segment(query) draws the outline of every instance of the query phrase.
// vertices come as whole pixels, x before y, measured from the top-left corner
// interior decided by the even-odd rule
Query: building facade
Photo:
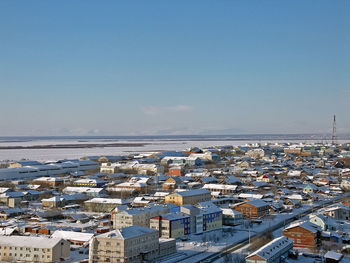
[[[146,261],[151,261],[159,255],[159,239],[157,230],[139,226],[131,226],[119,230],[119,229],[96,236],[90,242],[89,263],[111,262],[140,263]]]
[[[196,204],[200,202],[210,201],[211,199],[211,194],[209,190],[203,189],[195,189],[197,190],[192,190],[179,192],[171,194],[165,197],[165,203],[171,203],[177,205],[192,204]]]
[[[69,258],[70,254],[70,243],[60,238],[33,237],[31,236],[2,236],[0,239],[0,260],[3,262],[48,262],[46,263],[54,262],[58,262],[62,259]]]

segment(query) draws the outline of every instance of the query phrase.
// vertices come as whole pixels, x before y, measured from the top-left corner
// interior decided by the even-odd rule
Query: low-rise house
[[[335,219],[336,220],[349,220],[350,218],[350,207],[343,205],[339,206],[336,206],[326,209],[325,214]]]
[[[318,187],[313,184],[307,184],[303,189],[303,193],[307,194],[310,193],[316,193],[318,191]]]
[[[273,240],[256,251],[246,257],[246,262],[249,263],[257,263],[255,262],[264,263],[270,263],[283,262],[284,259],[288,258],[289,253],[293,250],[293,241],[286,237],[282,236]]]
[[[58,187],[63,185],[64,184],[64,180],[62,178],[50,177],[41,177],[33,180],[33,183],[39,185],[43,187]]]
[[[174,166],[170,168],[169,169],[169,176],[184,176],[184,172],[185,172],[183,167],[179,166]]]
[[[179,188],[183,188],[181,187],[185,186],[181,178],[182,177],[169,177],[164,183],[162,187],[165,190],[173,190]]]
[[[90,221],[90,217],[85,214],[78,213],[80,214],[74,213],[70,213],[72,214],[68,214],[64,217],[70,222],[75,223],[82,223],[82,224],[86,223]]]
[[[246,202],[245,202],[234,207],[236,211],[238,211],[242,213],[244,217],[253,218],[261,218],[269,214],[269,210],[270,206],[269,204],[261,200],[254,200]]]
[[[117,198],[93,198],[93,199],[85,201],[84,203],[85,209],[86,211],[91,212],[108,213],[110,212],[118,206],[126,205],[130,204],[130,201]]]
[[[50,236],[53,238],[57,238],[65,240],[70,242],[71,244],[76,245],[82,245],[86,244],[93,238],[94,234],[90,233],[86,233],[71,231],[57,230]]]
[[[106,185],[107,181],[104,181],[96,179],[90,179],[86,178],[88,179],[79,179],[72,183],[76,186],[87,187],[103,188]]]
[[[137,197],[136,196],[132,202],[132,207],[145,207],[150,205],[151,204],[151,200],[147,200],[145,197],[141,196]]]
[[[328,217],[325,216],[321,214],[319,214],[317,215],[311,216],[309,220],[312,223],[319,226],[322,230],[323,231],[327,231],[329,226],[328,225]]]
[[[124,182],[116,185],[113,187],[113,191],[120,192],[127,191],[132,192],[147,193],[152,191],[154,186],[154,184],[153,180],[148,177],[132,177],[128,182]]]
[[[0,219],[5,220],[22,214],[25,213],[25,210],[18,208],[11,208],[7,209],[0,209]]]
[[[90,197],[102,197],[106,196],[107,191],[103,188],[87,187],[65,187],[62,191],[62,193],[67,194],[79,194],[83,193],[89,196]]]
[[[117,163],[111,163],[105,162],[107,163],[101,163],[100,170],[101,173],[112,174],[117,173],[119,170],[120,165]]]
[[[225,183],[229,185],[238,185],[242,184],[242,181],[236,177],[232,175],[230,177],[229,175],[227,179],[225,179]]]
[[[247,193],[240,193],[238,196],[238,198],[243,199],[250,200],[254,199],[258,199],[258,200],[263,198],[264,196],[263,194]]]
[[[82,202],[88,199],[88,196],[84,194],[75,194],[71,195],[67,195],[55,196],[50,198],[44,199],[41,200],[43,207],[49,207],[54,208],[59,207],[63,207],[70,204],[74,204],[78,202]]]
[[[268,174],[263,174],[265,175],[261,175],[260,177],[257,177],[256,181],[258,182],[273,183],[275,181],[273,176],[272,176]]]
[[[294,248],[306,248],[313,249],[317,247],[319,243],[320,234],[322,229],[317,225],[314,224],[310,222],[300,222],[296,223],[289,226],[283,230],[283,235],[293,240]]]
[[[224,195],[231,195],[235,193],[236,193],[237,185],[233,185],[217,184],[206,184],[201,188],[206,189],[212,192],[219,192]]]
[[[0,239],[0,260],[4,262],[58,262],[62,259],[69,258],[70,254],[70,246],[69,242],[59,238],[33,237],[35,236],[2,236]]]

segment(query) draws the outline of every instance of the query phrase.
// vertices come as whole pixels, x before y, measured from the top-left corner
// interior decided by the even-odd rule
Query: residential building
[[[159,231],[159,237],[166,238],[176,238],[191,234],[191,225],[190,216],[189,216],[184,213],[180,213],[179,212],[175,213],[165,214],[151,218],[150,222],[150,226],[151,228]]]
[[[340,205],[342,206],[335,206],[327,209],[325,213],[327,215],[335,219],[336,220],[349,220],[350,218],[350,207],[349,207],[345,205]]]
[[[84,203],[85,209],[86,211],[91,212],[108,213],[110,212],[118,206],[121,206],[130,204],[130,201],[117,198],[93,198],[93,199],[85,201]]]
[[[181,178],[182,177],[178,177],[174,176],[176,177],[169,177],[163,184],[162,188],[165,190],[173,190],[181,187],[185,185],[184,184]]]
[[[78,187],[65,187],[62,191],[62,193],[67,194],[74,194],[83,193],[90,197],[102,197],[106,195],[107,193],[105,189],[104,188],[90,187],[82,187],[76,186]]]
[[[75,194],[71,195],[67,195],[55,196],[50,198],[44,199],[41,200],[43,208],[44,207],[49,207],[54,208],[59,207],[63,207],[70,204],[76,204],[77,202],[81,202],[87,200],[88,198],[88,196],[84,194]]]
[[[70,246],[69,242],[59,238],[33,237],[35,236],[2,236],[0,239],[0,260],[3,262],[58,262],[62,259],[69,258],[70,254]]]
[[[179,166],[174,166],[170,168],[169,169],[169,176],[184,176],[184,168]]]
[[[236,193],[237,185],[233,185],[219,184],[205,184],[202,188],[210,191],[215,193],[216,192],[220,193],[224,195],[231,195],[235,193]]]
[[[299,222],[295,224],[293,224],[284,229],[283,234],[287,237],[293,240],[294,245],[294,248],[308,248],[312,249],[316,248],[319,242],[320,233],[322,229],[317,225],[314,224],[310,222]]]
[[[246,257],[246,263],[276,263],[283,262],[283,259],[286,259],[293,248],[293,241],[290,239],[286,237],[282,236],[275,239],[270,242],[251,254]]]
[[[74,182],[73,183],[75,186],[88,187],[103,188],[107,182],[108,181],[103,181],[96,179],[91,179],[86,178],[77,180]]]
[[[166,206],[157,205],[147,208],[138,208],[121,210],[113,213],[113,219],[112,217],[113,224],[113,228],[115,229],[119,229],[130,226],[137,225],[146,227],[150,227],[150,219],[153,217],[168,213],[170,212],[170,209]]]
[[[63,185],[64,184],[64,180],[62,178],[50,177],[41,177],[33,180],[33,183],[39,185],[43,187],[58,187]]]
[[[238,211],[242,213],[244,217],[251,218],[261,218],[269,214],[270,205],[267,203],[261,200],[254,200],[246,202],[237,205],[234,207],[236,211]]]
[[[165,197],[165,203],[171,203],[177,205],[192,204],[196,204],[200,202],[203,202],[211,200],[211,196],[210,191],[209,191],[205,189],[195,189],[197,190],[192,190],[177,192],[169,195]]]
[[[223,220],[223,225],[232,225],[230,226],[238,225],[243,223],[243,214],[240,212],[234,209],[228,208],[222,208]]]
[[[121,229],[117,229],[94,237],[90,242],[89,263],[111,262],[130,263],[140,263],[146,261],[150,261],[156,258],[159,254],[159,242],[158,231],[156,230],[140,226],[132,226]]]

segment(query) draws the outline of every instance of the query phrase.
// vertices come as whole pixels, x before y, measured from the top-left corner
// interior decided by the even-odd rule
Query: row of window
[[[24,254],[10,253],[8,255],[10,257],[23,257],[30,258],[34,256],[35,258],[39,258],[39,255],[35,254],[34,255],[28,254],[22,255]],[[7,253],[6,252],[2,254],[2,256],[6,257],[7,255]],[[44,259],[45,257],[45,255],[41,255],[41,258]],[[47,255],[47,259],[50,259],[51,256],[49,255]],[[0,251],[0,255],[1,257],[1,252]]]
[[[46,252],[44,251],[50,252],[51,249],[47,248],[49,249],[43,249],[45,248],[40,249],[38,248],[34,248],[16,247],[8,246],[4,246],[3,245],[3,249],[16,250],[14,251],[18,250],[23,251],[23,250],[30,251],[37,251],[41,250],[42,252]],[[2,247],[2,246],[0,246],[0,250]]]

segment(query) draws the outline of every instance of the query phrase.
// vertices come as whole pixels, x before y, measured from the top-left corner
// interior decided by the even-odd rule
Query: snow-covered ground
[[[146,145],[138,147],[133,146],[121,147],[106,147],[63,149],[12,149],[0,150],[0,160],[17,160],[26,159],[42,161],[53,161],[63,159],[74,159],[86,156],[103,155],[122,155],[134,153],[153,151],[178,151],[193,147],[199,147],[201,148],[215,146],[234,145],[232,146],[244,145],[248,143],[265,143],[270,142],[275,143],[282,142],[286,142],[286,140],[258,140],[254,141],[240,140],[182,140],[156,139],[134,140],[100,140],[69,139],[65,140],[40,140],[16,142],[0,141],[0,146],[25,146],[67,144],[100,144],[123,143],[142,143]],[[299,143],[303,142],[310,143],[319,142],[319,140],[288,140],[289,143]]]

